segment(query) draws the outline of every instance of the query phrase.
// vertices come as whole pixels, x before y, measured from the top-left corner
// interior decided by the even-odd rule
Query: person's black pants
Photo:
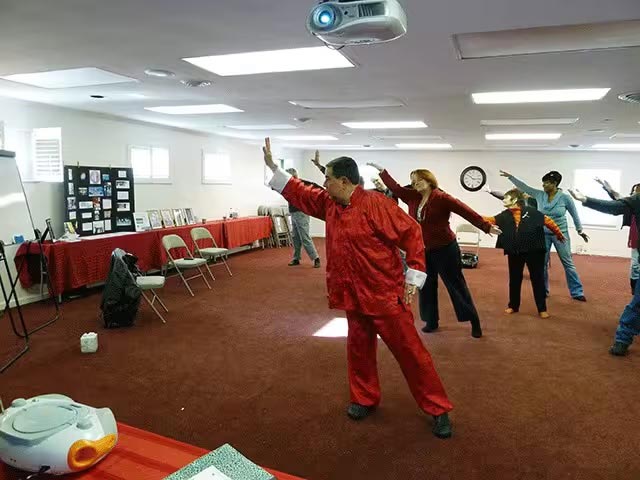
[[[421,319],[431,328],[436,328],[439,322],[438,299],[438,276],[441,277],[452,301],[457,318],[459,322],[471,321],[472,327],[480,325],[479,318],[466,282],[462,272],[461,254],[459,244],[455,240],[446,246],[426,252],[426,262],[427,278],[423,287],[420,291],[419,300]]]
[[[538,312],[546,312],[546,294],[544,282],[545,252],[532,252],[516,254],[508,254],[509,278],[509,307],[518,312],[521,301],[521,288],[523,277],[524,266],[527,265]]]

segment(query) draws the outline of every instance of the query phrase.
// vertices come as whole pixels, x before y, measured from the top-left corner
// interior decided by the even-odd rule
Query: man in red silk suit
[[[380,401],[380,391],[376,360],[377,334],[383,339],[398,362],[419,407],[434,418],[433,433],[440,438],[449,438],[452,433],[448,413],[452,408],[429,354],[417,334],[410,306],[412,298],[425,281],[425,258],[420,226],[393,201],[375,192],[366,191],[358,185],[360,176],[356,162],[348,157],[339,157],[326,165],[324,189],[302,183],[277,167],[272,158],[269,139],[265,139],[264,163],[275,173],[269,185],[289,202],[304,212],[326,222],[327,283],[330,308],[345,310],[348,322],[347,353],[351,402],[346,412],[351,419],[360,420],[372,413]],[[405,277],[397,248],[406,252],[406,260],[409,267]]]

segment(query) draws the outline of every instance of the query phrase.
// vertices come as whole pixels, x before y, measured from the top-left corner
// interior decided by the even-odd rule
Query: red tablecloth
[[[75,480],[161,480],[168,475],[178,470],[208,452],[207,450],[180,442],[129,426],[118,422],[119,438],[116,448],[102,461],[94,467],[85,472],[63,477]],[[11,480],[20,478],[25,475],[0,463],[0,478]],[[266,468],[270,472],[279,480],[304,480],[297,477]]]
[[[161,242],[162,236],[170,234],[176,234],[183,238],[188,247],[193,250],[193,243],[190,236],[190,230],[197,226],[203,226],[211,232],[219,246],[225,246],[223,221],[215,221],[202,224],[177,227],[103,237],[85,238],[76,242],[45,242],[42,246],[48,262],[54,295],[58,295],[71,290],[106,280],[109,271],[111,253],[116,248],[120,248],[138,257],[138,265],[144,271],[159,269],[166,263],[166,254]],[[25,243],[16,251],[15,262],[16,268],[20,268],[22,262],[26,260],[25,268],[20,269],[20,282],[24,288],[28,288],[40,282],[39,248],[37,243]]]
[[[224,231],[226,243],[226,248],[235,248],[244,245],[250,244],[257,240],[271,236],[272,226],[271,217],[264,216],[262,217],[250,217],[233,219],[229,219],[224,222]]]

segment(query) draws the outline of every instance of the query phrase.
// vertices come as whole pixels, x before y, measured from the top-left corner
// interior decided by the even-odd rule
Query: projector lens
[[[312,17],[313,21],[312,22],[315,28],[323,30],[325,29],[329,29],[335,26],[339,15],[339,11],[335,7],[328,5],[320,5],[314,10]]]

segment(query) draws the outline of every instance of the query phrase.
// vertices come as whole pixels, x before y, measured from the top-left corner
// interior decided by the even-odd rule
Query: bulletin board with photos
[[[133,216],[135,209],[133,172],[131,168],[96,167],[86,166],[65,166],[64,178],[65,198],[65,228],[71,225],[77,234],[84,236],[126,231],[135,231]]]

